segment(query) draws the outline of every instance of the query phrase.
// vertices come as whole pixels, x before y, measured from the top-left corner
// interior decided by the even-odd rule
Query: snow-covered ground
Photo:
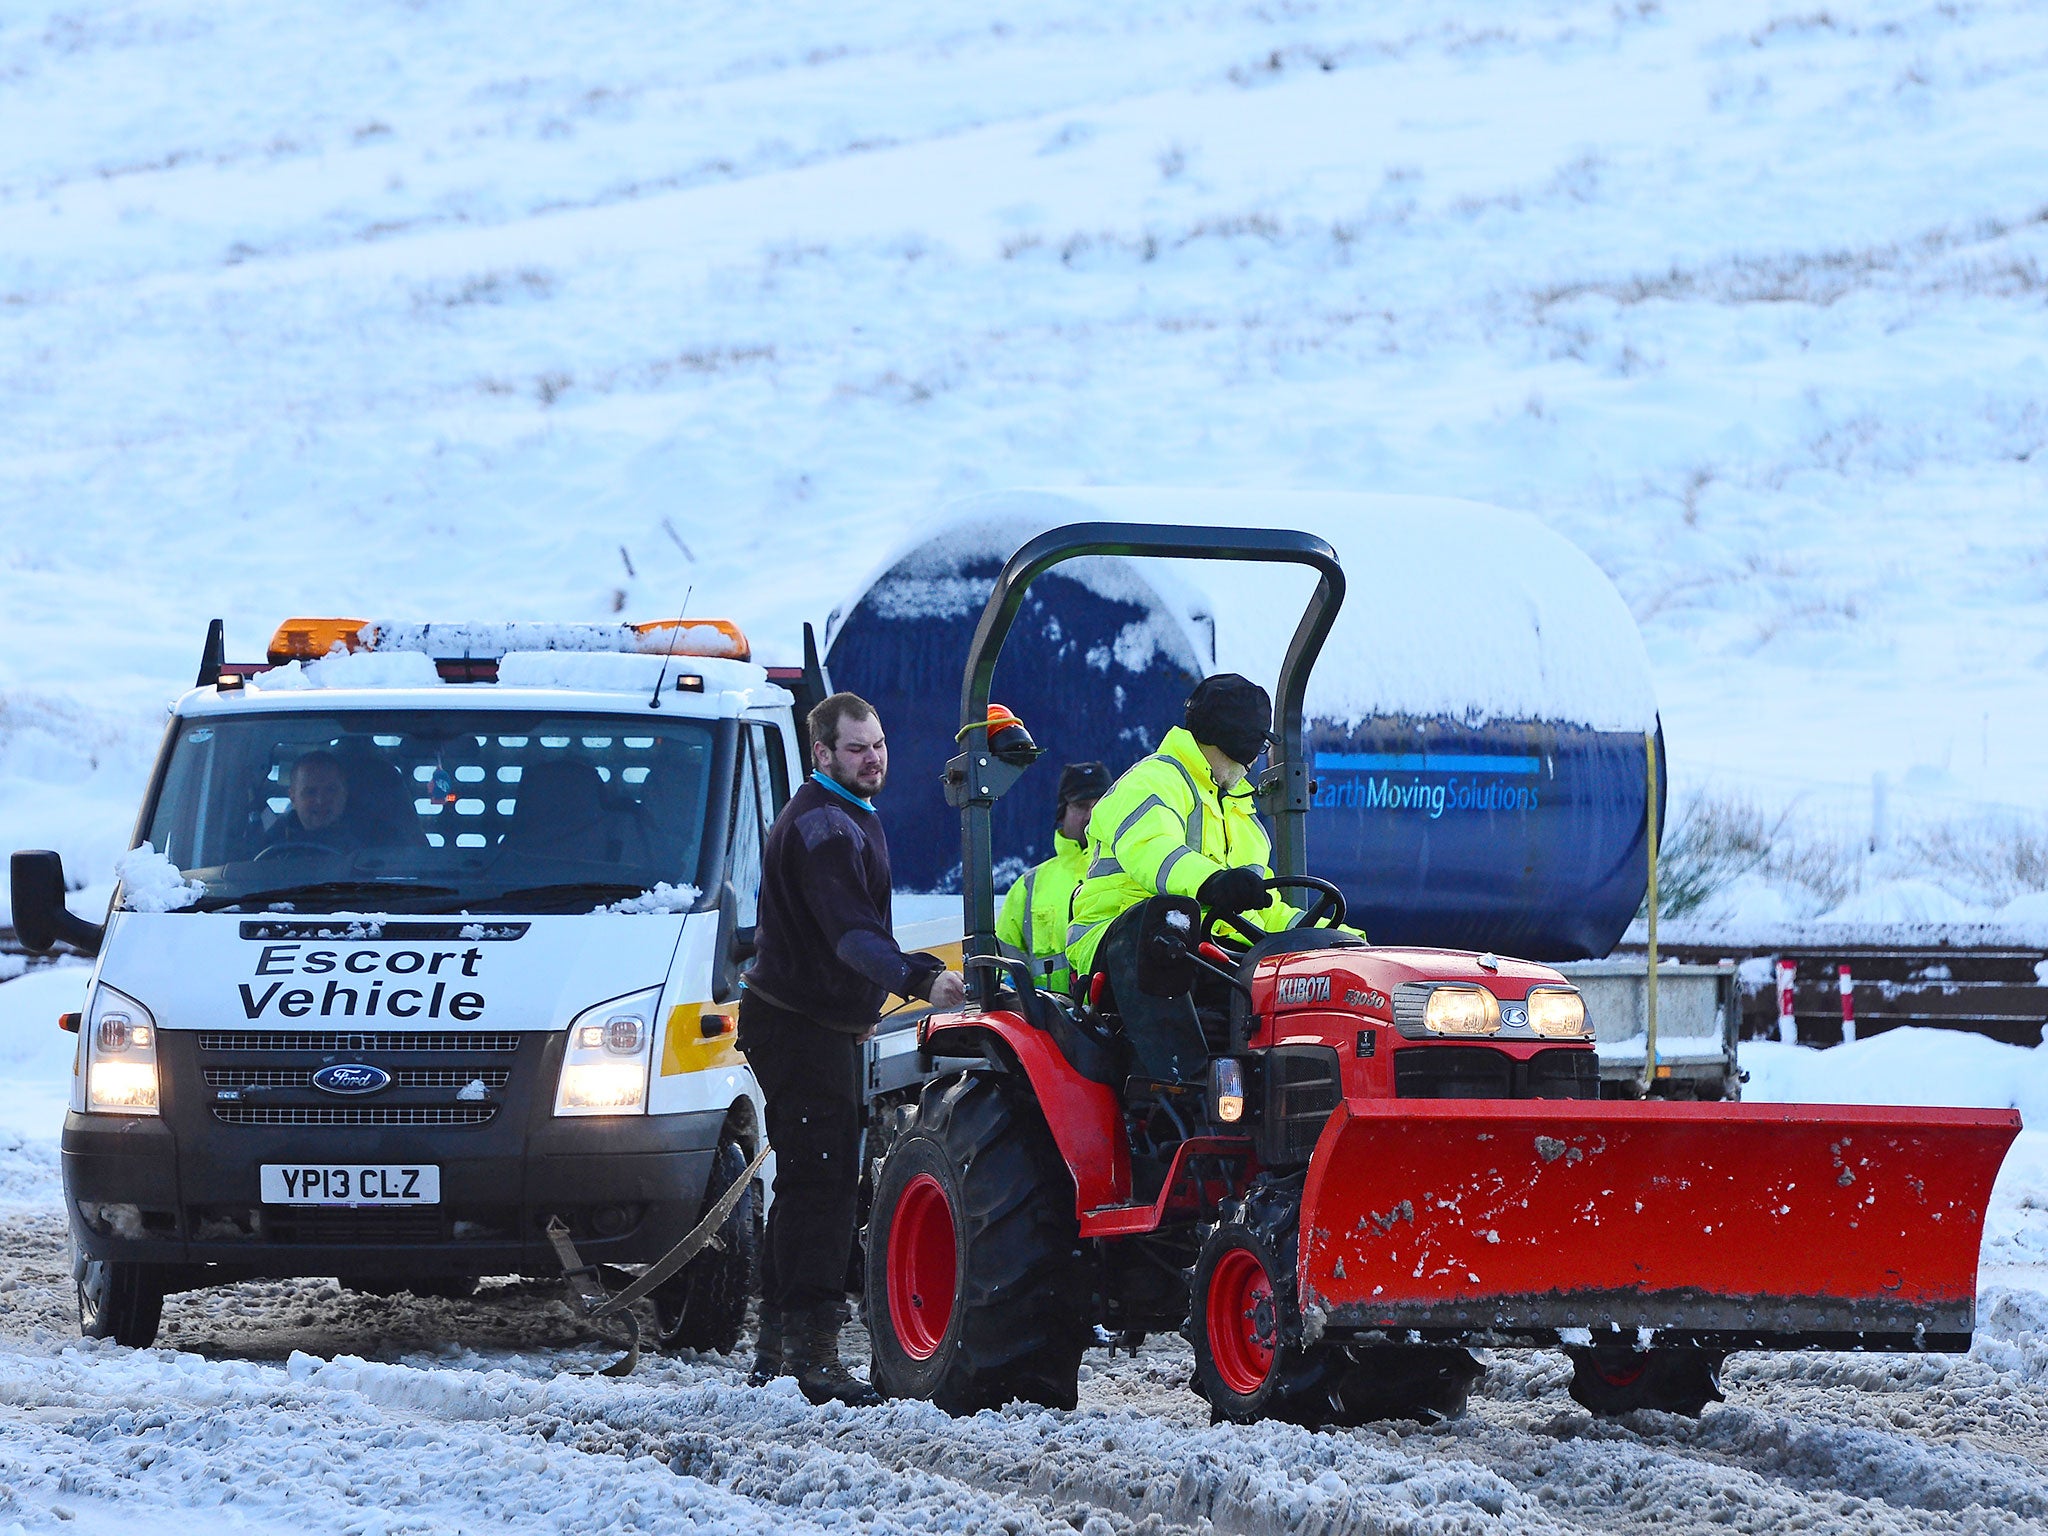
[[[86,971],[68,966],[0,984],[0,1535],[61,1530],[110,1536],[193,1528],[346,1536],[469,1531],[988,1532],[1428,1533],[1821,1529],[1864,1532],[2039,1531],[2048,1515],[2048,1132],[2023,1132],[1994,1191],[1982,1253],[1977,1341],[1968,1356],[1736,1355],[1724,1373],[1728,1399],[1695,1422],[1653,1413],[1596,1421],[1567,1397],[1568,1363],[1552,1351],[1495,1351],[1467,1416],[1450,1424],[1311,1433],[1281,1425],[1210,1426],[1179,1339],[1152,1340],[1132,1359],[1091,1354],[1075,1413],[1015,1408],[958,1421],[918,1403],[861,1411],[809,1408],[786,1382],[764,1393],[745,1388],[743,1357],[652,1358],[625,1382],[588,1378],[611,1354],[567,1311],[557,1285],[489,1281],[473,1301],[366,1297],[321,1280],[263,1282],[171,1298],[158,1348],[136,1352],[76,1338],[55,1147],[71,1044],[53,1018],[78,1004]],[[1825,1052],[1754,1042],[1743,1049],[1754,1099],[2014,1105],[2048,1122],[2048,1052],[1911,1029]]]
[[[163,700],[191,678],[206,618],[225,616],[234,654],[251,655],[285,614],[568,619],[729,611],[780,659],[876,557],[953,494],[1030,483],[1253,485],[1452,494],[1531,509],[1611,574],[1646,632],[1681,802],[1703,788],[1860,842],[1879,772],[1897,856],[1817,887],[1786,874],[1755,901],[1800,918],[1859,895],[1867,917],[1986,913],[2048,879],[2010,855],[2027,834],[2048,850],[2048,500],[2043,493],[2048,11],[2039,3],[1525,0],[1199,5],[1016,0],[969,14],[912,0],[708,7],[443,4],[279,8],[249,0],[139,0],[0,14],[0,848],[53,845],[100,892],[127,837]],[[1931,857],[1912,832],[2000,817],[1988,866]],[[1326,529],[1360,571],[1375,555]]]

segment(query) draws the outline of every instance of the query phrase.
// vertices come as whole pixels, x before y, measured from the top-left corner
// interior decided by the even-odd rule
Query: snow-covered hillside
[[[205,619],[222,614],[241,656],[291,612],[430,618],[732,612],[779,658],[874,558],[950,495],[1051,483],[1255,484],[1456,494],[1535,510],[1615,577],[1649,640],[1680,799],[1702,787],[1862,833],[1880,771],[1895,825],[1996,812],[2036,829],[2048,755],[2048,276],[2048,9],[2039,4],[1512,3],[1122,4],[1019,0],[974,12],[904,0],[763,7],[448,3],[311,7],[142,0],[0,15],[0,844],[55,846],[96,882],[125,842],[163,699],[190,680]],[[2024,888],[2010,871],[1949,887],[1984,910]]]

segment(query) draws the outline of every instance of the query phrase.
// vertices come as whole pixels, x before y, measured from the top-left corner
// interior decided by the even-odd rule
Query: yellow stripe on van
[[[913,1017],[930,1012],[930,1005],[923,1000],[905,998],[891,993],[885,1000],[881,1010],[884,1017],[905,1013]],[[917,952],[930,954],[942,961],[947,969],[958,971],[962,969],[964,956],[964,941],[956,940],[948,944],[924,947]]]
[[[737,1003],[720,1007],[711,1016],[723,1019],[725,1027],[721,1032],[707,1038],[703,1033],[703,1022],[708,1005],[700,1002],[676,1005],[669,1015],[662,1055],[660,1075],[664,1077],[744,1064],[744,1059],[736,1047]]]

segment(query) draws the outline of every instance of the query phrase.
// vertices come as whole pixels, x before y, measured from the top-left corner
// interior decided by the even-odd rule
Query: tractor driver
[[[1271,738],[1272,706],[1267,691],[1238,674],[1218,674],[1200,682],[1186,700],[1184,725],[1168,731],[1157,753],[1132,765],[1095,807],[1088,825],[1090,867],[1075,896],[1067,953],[1075,979],[1104,971],[1126,1034],[1147,1076],[1162,1081],[1191,1082],[1204,1072],[1209,1054],[1189,998],[1161,999],[1145,996],[1136,985],[1140,906],[1158,893],[1194,898],[1208,911],[1238,914],[1259,928],[1277,932],[1294,925],[1300,914],[1262,886],[1269,876],[1270,840],[1255,814],[1249,768]]]
[[[1075,895],[1088,867],[1087,834],[1091,812],[1113,784],[1108,768],[1098,761],[1065,765],[1058,784],[1054,856],[1033,867],[1005,896],[995,931],[1000,943],[1031,961],[1034,979],[1040,986],[1063,994],[1071,989],[1066,951]]]

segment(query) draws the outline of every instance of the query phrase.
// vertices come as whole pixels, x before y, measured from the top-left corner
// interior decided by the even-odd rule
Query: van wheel
[[[124,1346],[142,1348],[154,1344],[159,1328],[165,1291],[163,1279],[153,1266],[115,1261],[87,1260],[76,1282],[81,1334],[85,1337],[111,1339]]]
[[[1068,1410],[1077,1403],[1079,1362],[1089,1335],[1081,1315],[1090,1286],[1078,1253],[1073,1184],[1035,1105],[984,1074],[965,1073],[925,1089],[914,1121],[894,1142],[881,1166],[867,1237],[864,1301],[873,1354],[871,1380],[886,1397],[925,1399],[953,1414],[969,1414],[1017,1400]]]
[[[720,1227],[717,1244],[696,1255],[680,1272],[653,1292],[659,1346],[666,1350],[690,1350],[729,1353],[736,1347],[744,1326],[746,1307],[754,1289],[763,1243],[762,1187],[757,1178]],[[728,1132],[715,1151],[700,1210],[700,1219],[745,1172],[750,1158],[744,1146]]]

